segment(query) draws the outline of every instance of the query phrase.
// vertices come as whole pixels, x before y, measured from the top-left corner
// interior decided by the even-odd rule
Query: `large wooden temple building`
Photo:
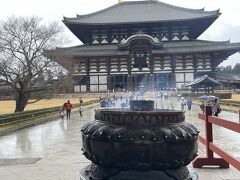
[[[201,40],[196,39],[222,14],[218,10],[214,11],[206,11],[203,9],[189,9],[175,6],[160,2],[156,0],[150,0],[146,1],[126,1],[96,12],[71,18],[64,17],[63,22],[68,28],[83,44],[78,46],[63,48],[58,48],[54,50],[48,51],[48,56],[59,63],[71,72],[75,83],[74,88],[75,92],[100,92],[116,90],[137,90],[142,83],[148,88],[158,90],[163,89],[182,88],[184,84],[192,82],[198,72],[213,72],[219,64],[233,54],[240,51],[240,43],[231,43],[227,41],[220,42]]]

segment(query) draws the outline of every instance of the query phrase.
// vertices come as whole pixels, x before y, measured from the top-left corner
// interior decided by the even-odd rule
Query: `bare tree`
[[[45,88],[45,84],[48,80],[53,78],[48,77],[49,71],[52,71],[52,73],[57,75],[57,71],[62,71],[61,67],[60,67],[54,62],[50,60],[43,56],[44,50],[48,49],[55,48],[55,46],[60,46],[64,43],[64,39],[62,35],[62,29],[58,23],[54,22],[44,25],[41,18],[33,16],[34,17],[16,17],[14,16],[9,18],[5,21],[0,22],[0,80],[11,86],[14,92],[16,100],[16,107],[15,112],[23,111],[27,104],[32,92],[40,91]],[[44,81],[40,81],[40,80],[44,78]]]

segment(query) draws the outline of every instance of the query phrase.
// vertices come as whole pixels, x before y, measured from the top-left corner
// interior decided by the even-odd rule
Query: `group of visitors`
[[[217,98],[213,100],[208,102],[201,101],[200,104],[200,108],[203,113],[205,113],[205,103],[210,106],[211,106],[212,114],[213,115],[217,117],[222,110]]]
[[[213,115],[217,117],[219,113],[221,113],[222,110],[218,101],[218,99],[215,99],[212,103],[212,105],[211,103]]]
[[[99,97],[99,107],[104,108],[112,108],[116,107],[116,104],[117,100],[123,98],[115,95],[112,96],[109,96],[106,98]]]
[[[99,98],[99,106],[102,108],[111,108],[115,107],[117,98],[115,97],[117,96],[112,96],[114,97],[110,97],[106,99]]]
[[[62,119],[63,121],[64,117],[64,113],[66,110],[66,118],[69,119],[70,119],[71,115],[71,111],[73,106],[72,105],[69,99],[68,101],[64,103],[62,107],[60,107],[60,116]],[[81,117],[83,114],[83,101],[81,97],[79,99],[80,104],[79,102],[79,111]]]
[[[214,100],[208,102],[202,101],[200,101],[200,108],[203,113],[205,112],[205,103],[211,106],[212,114],[217,117],[220,112],[221,114],[221,110],[222,111],[219,103],[217,97],[216,99],[212,99]],[[187,105],[188,110],[190,111],[192,106],[192,99],[189,97],[187,100],[187,102],[184,97],[181,97],[180,99],[181,109],[184,110],[184,107]]]
[[[184,110],[184,107],[187,105],[189,112],[191,110],[192,106],[192,99],[189,97],[187,100],[187,102],[184,97],[181,97],[180,102],[181,106],[181,110]]]
[[[68,101],[64,103],[62,107],[60,107],[60,116],[62,119],[63,121],[64,117],[64,113],[66,110],[66,115],[67,119],[70,119],[71,114],[72,104],[71,105],[70,100],[68,100]]]
[[[112,95],[114,96],[107,97],[109,98],[104,99],[100,97],[99,98],[99,107],[102,108],[114,108],[119,106],[119,105],[123,108],[125,108],[129,106],[129,99],[127,97]],[[121,101],[120,102],[120,103],[117,102]]]

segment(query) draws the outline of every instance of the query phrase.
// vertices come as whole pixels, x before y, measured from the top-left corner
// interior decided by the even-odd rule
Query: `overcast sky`
[[[74,17],[78,14],[81,15],[94,12],[105,8],[118,3],[118,0],[43,0],[39,1],[31,0],[2,0],[0,8],[0,19],[5,19],[10,16],[14,15],[19,16],[29,16],[36,15],[43,18],[45,22],[46,21],[51,21],[55,20],[61,22],[63,16],[68,17]],[[220,41],[231,40],[231,42],[240,42],[240,0],[160,0],[163,2],[171,4],[188,8],[196,9],[205,8],[205,10],[213,10],[220,9],[222,15],[213,23],[211,27],[204,32],[198,39],[205,39],[209,40]],[[235,65],[236,63],[240,63],[240,54],[238,53],[229,58],[228,60],[223,62],[221,65]],[[67,28],[65,28],[66,32],[69,36],[70,40],[72,41],[71,45],[77,45],[81,43]]]

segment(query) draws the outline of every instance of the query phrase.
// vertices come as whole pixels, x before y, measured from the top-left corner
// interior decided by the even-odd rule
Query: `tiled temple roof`
[[[194,40],[192,41],[176,41],[164,42],[162,47],[161,49],[157,49],[152,51],[153,54],[170,54],[175,53],[173,54],[182,53],[193,53],[210,52],[214,52],[221,51],[229,52],[228,56],[235,53],[240,51],[240,43],[231,43],[228,41],[223,41],[219,42],[215,41]],[[57,53],[59,56],[60,54],[64,55],[64,54],[72,56],[109,56],[128,55],[129,51],[119,51],[118,48],[117,44],[109,44],[89,45],[85,44],[83,45],[76,46],[65,48],[57,48],[56,50],[48,51],[48,54]]]
[[[198,77],[191,82],[187,84],[185,84],[185,87],[202,86],[200,85],[210,85],[211,87],[214,86],[218,86],[222,84],[216,80],[215,79],[208,76],[209,75],[203,75],[205,76]]]
[[[213,11],[206,11],[203,9],[190,9],[176,6],[153,0],[149,1],[128,1],[120,3],[99,11],[85,15],[77,15],[77,17],[69,18],[64,17],[64,23],[89,24],[125,24],[129,23],[156,22],[163,22],[180,21],[200,19],[212,17],[217,17],[221,14],[219,10]]]
[[[198,71],[197,76],[201,76],[205,74],[206,74],[211,77],[220,81],[221,82],[233,82],[240,83],[240,74],[231,74],[220,72],[199,72]]]

